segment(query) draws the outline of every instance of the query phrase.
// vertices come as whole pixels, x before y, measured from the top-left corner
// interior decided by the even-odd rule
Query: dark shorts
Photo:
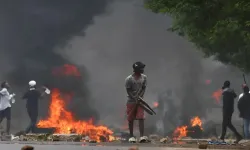
[[[6,118],[7,120],[11,120],[11,107],[9,107],[1,111],[0,112],[0,118],[2,119]]]

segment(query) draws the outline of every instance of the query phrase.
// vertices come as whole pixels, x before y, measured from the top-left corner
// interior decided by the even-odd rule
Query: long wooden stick
[[[155,111],[144,101],[140,96],[139,98],[140,102],[144,105],[156,115]]]
[[[144,105],[140,103],[139,106],[146,112],[151,115],[155,114],[154,113]]]
[[[246,80],[244,72],[243,74],[243,79],[245,84],[246,84]]]

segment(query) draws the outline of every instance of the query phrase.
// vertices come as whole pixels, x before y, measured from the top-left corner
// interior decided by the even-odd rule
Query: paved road
[[[128,150],[128,147],[109,146],[88,146],[70,145],[31,145],[35,147],[35,150]],[[25,145],[19,144],[0,144],[0,149],[3,150],[21,150],[21,147]],[[179,150],[179,148],[163,148],[157,147],[159,148],[153,147],[141,147],[140,150]],[[186,148],[184,149],[186,150]],[[182,148],[181,150],[183,150]]]
[[[76,145],[45,145],[29,144],[35,147],[35,150],[128,150],[128,146],[94,146]],[[148,147],[142,146],[144,147],[139,147],[140,150],[197,150],[193,148],[179,148],[161,147]],[[21,150],[21,147],[25,146],[22,144],[0,144],[0,150]]]
[[[30,145],[36,148],[34,149],[37,150],[128,150],[128,148],[133,146],[135,144],[123,143],[114,143],[116,142],[110,143],[93,143],[73,142],[47,142],[21,141],[0,141],[0,150],[21,150],[21,148],[25,145]],[[142,144],[137,144],[140,150],[196,150],[199,148],[186,148],[168,147],[161,147],[165,145],[161,145],[149,143],[146,143]],[[230,147],[235,149],[234,145],[233,147]],[[218,148],[220,147],[215,147]]]

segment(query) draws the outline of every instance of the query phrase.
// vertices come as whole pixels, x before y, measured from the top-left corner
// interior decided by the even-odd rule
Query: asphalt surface
[[[131,147],[135,147],[136,146],[141,150],[194,150],[198,149],[198,148],[197,144],[186,146],[182,145],[183,148],[177,147],[175,146],[149,143],[145,143],[141,144],[137,143],[138,144],[124,143],[114,143],[116,142],[108,143],[94,143],[74,142],[44,142],[24,141],[0,141],[0,150],[21,150],[22,146],[28,145],[32,146],[37,150],[127,150]],[[217,147],[211,146],[213,147],[209,147],[209,149],[238,149],[241,148],[237,146],[221,147],[215,146]]]
[[[77,145],[44,145],[30,144],[28,145],[34,146],[35,150],[128,150],[129,147],[132,147],[130,146],[95,146]],[[147,147],[143,146],[138,148],[140,149],[138,150],[194,150],[194,148],[179,148],[161,147]],[[0,149],[3,150],[21,150],[21,148],[25,145],[23,144],[0,144]]]

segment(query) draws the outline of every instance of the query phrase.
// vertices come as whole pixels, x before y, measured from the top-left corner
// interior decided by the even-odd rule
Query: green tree
[[[183,36],[196,45],[199,49],[203,51],[206,57],[213,56],[222,63],[234,65],[244,71],[249,72],[250,70],[250,1],[246,0],[145,0],[145,7],[156,13],[165,13],[171,16],[173,20],[172,26],[169,30],[177,33],[181,36]]]

